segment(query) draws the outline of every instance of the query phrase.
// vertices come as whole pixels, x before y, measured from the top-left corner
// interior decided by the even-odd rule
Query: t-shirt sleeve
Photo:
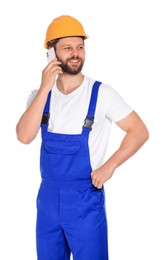
[[[107,118],[108,118],[112,121],[116,122],[124,118],[132,112],[133,110],[126,102],[121,96],[113,87],[109,86],[105,86],[105,92],[104,90],[105,96],[106,103],[105,101],[106,107],[106,114]]]
[[[32,90],[29,96],[28,97],[26,104],[26,108],[28,108],[30,106],[34,99],[37,94],[38,90],[36,89],[37,90]]]

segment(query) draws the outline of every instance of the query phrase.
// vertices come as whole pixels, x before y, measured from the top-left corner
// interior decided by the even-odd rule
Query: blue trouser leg
[[[70,240],[69,242],[71,245],[73,257],[73,260],[108,260],[108,253],[107,238],[106,234],[95,238],[93,238],[91,234],[90,232],[91,239],[85,239],[85,237],[82,239],[77,238],[72,241],[72,238],[68,239]]]
[[[52,187],[48,187],[44,185],[41,185],[37,199],[37,210],[38,208],[37,215],[36,236],[37,252],[38,260],[70,260],[70,249],[66,238],[63,230],[60,224],[59,211],[59,191]]]
[[[38,237],[37,235],[37,252],[38,260],[70,260],[70,251],[66,238],[62,229],[60,228],[54,232],[46,237]]]
[[[68,243],[72,252],[73,260],[108,260],[108,253],[107,230],[107,225],[105,209],[104,204],[104,190],[100,191],[92,187],[82,190],[60,191],[60,198],[62,198],[62,203],[60,213],[62,223]]]

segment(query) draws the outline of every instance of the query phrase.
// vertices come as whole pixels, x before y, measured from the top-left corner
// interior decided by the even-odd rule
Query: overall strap
[[[94,118],[96,107],[98,94],[99,88],[101,84],[101,82],[97,81],[96,80],[93,86],[91,95],[90,102],[87,115],[84,121],[83,129],[82,133],[87,132],[85,133],[89,133],[92,129],[92,126],[94,122]]]
[[[48,95],[46,103],[44,109],[42,118],[41,125],[48,125],[48,123],[50,115],[49,109],[50,105],[51,91],[50,91]]]

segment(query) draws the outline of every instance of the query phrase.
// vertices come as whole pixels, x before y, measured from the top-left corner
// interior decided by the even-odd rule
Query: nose
[[[72,56],[77,57],[79,53],[78,49],[77,48],[73,48],[72,52]]]

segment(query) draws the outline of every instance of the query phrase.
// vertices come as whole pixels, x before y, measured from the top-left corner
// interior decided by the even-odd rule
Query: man
[[[42,78],[40,88],[32,93],[28,101],[28,107],[21,117],[16,128],[18,141],[28,145],[36,136],[41,126],[42,137],[40,167],[42,180],[37,199],[37,224],[36,228],[37,254],[39,260],[69,260],[71,252],[74,260],[108,260],[107,222],[105,210],[104,183],[111,178],[116,168],[138,151],[148,138],[148,131],[145,125],[136,112],[132,110],[115,90],[110,86],[94,80],[82,74],[82,69],[85,59],[85,46],[84,41],[88,38],[80,22],[71,16],[63,15],[53,20],[47,30],[45,44],[46,49],[54,47],[57,58],[53,59],[42,72]],[[104,163],[104,159],[112,120],[126,133],[117,151]]]

